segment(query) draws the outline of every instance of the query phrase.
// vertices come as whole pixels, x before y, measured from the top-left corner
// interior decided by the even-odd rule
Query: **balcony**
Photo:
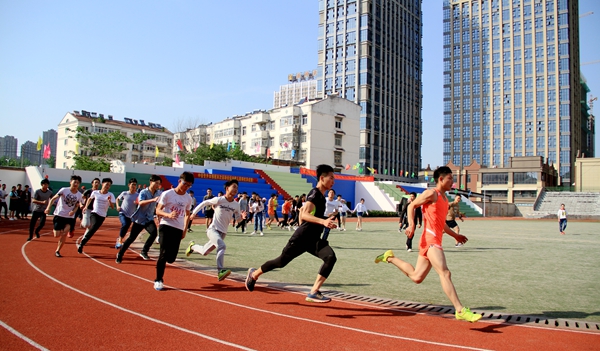
[[[270,121],[270,115],[267,113],[260,112],[260,113],[253,114],[251,118],[252,118],[252,123],[265,123],[269,121]]]

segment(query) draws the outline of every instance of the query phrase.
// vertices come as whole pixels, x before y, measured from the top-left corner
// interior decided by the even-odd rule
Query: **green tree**
[[[228,160],[228,159],[241,161],[259,163],[266,163],[265,159],[252,156],[245,154],[238,145],[227,151],[227,145],[219,144],[214,144],[212,147],[207,144],[201,144],[195,151],[191,152],[180,151],[179,154],[181,160],[188,164],[203,165],[205,161],[211,161],[222,162]]]
[[[45,163],[51,168],[55,168],[56,166],[56,159],[55,157],[51,155],[48,159],[45,160]]]
[[[127,149],[128,144],[132,143],[137,145],[141,144],[146,140],[153,138],[153,136],[142,133],[135,133],[132,138],[127,137],[126,135],[118,131],[114,131],[106,133],[91,133],[82,127],[77,127],[75,136],[70,136],[70,138],[75,138],[79,145],[79,154],[74,151],[70,151],[75,162],[73,169],[82,170],[88,170],[106,172],[110,172],[110,164],[112,160],[117,159],[119,154]]]

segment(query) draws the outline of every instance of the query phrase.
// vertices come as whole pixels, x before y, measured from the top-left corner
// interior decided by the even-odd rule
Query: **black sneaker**
[[[254,271],[256,271],[257,270],[253,268],[249,268],[245,282],[245,286],[247,290],[251,292],[254,290],[254,285],[255,287],[256,280],[252,278],[252,275]]]
[[[83,253],[83,245],[79,245],[77,251],[80,255],[81,254]]]
[[[55,253],[55,257],[61,258],[62,257],[60,253],[57,251]]]
[[[141,252],[140,255],[144,260],[150,260],[150,258],[146,252]]]
[[[34,238],[30,237],[26,240],[29,241],[30,241]]]
[[[36,238],[40,238],[40,236],[39,232],[34,233],[36,234]]]
[[[118,264],[120,264],[122,261],[122,257],[120,257],[119,253],[118,255],[117,253],[115,262]]]

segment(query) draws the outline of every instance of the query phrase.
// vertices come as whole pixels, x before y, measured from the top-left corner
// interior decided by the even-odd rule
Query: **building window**
[[[483,173],[482,176],[482,184],[484,185],[499,184],[508,184],[508,173]]]
[[[538,180],[538,173],[536,172],[515,172],[513,175],[513,183],[516,184],[537,184]]]
[[[342,135],[335,135],[335,146],[337,147],[341,147],[342,145]]]
[[[341,165],[342,163],[342,154],[343,153],[335,151],[337,152],[334,152],[334,164],[337,165]]]

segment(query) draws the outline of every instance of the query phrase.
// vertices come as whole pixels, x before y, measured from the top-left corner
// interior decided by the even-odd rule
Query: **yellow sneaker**
[[[185,253],[187,257],[189,257],[193,251],[192,246],[196,244],[195,243],[194,241],[190,241],[190,242],[187,248],[186,249]]]
[[[387,263],[387,259],[391,257],[395,257],[392,250],[389,250],[382,254],[376,257],[375,262],[376,263],[378,263],[383,261]]]
[[[482,318],[482,314],[472,313],[468,307],[463,307],[463,308],[460,313],[459,311],[455,312],[455,316],[457,320],[464,320],[472,323],[476,322]]]

